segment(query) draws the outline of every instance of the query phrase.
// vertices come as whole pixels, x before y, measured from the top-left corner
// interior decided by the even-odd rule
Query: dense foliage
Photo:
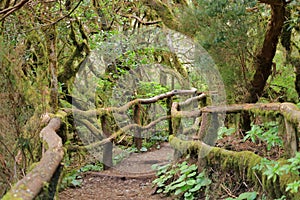
[[[284,24],[280,29],[280,40],[274,39],[276,53],[266,65],[270,68],[268,76],[263,74],[265,80],[259,83],[260,88],[265,88],[257,93],[254,80],[261,67],[264,72],[260,58],[264,57],[262,49],[271,43],[266,37],[270,25],[269,21],[277,5],[273,5],[271,0],[256,1],[252,0],[235,1],[229,0],[194,0],[190,1],[128,0],[124,1],[92,0],[71,1],[67,0],[53,1],[24,0],[16,1],[5,0],[0,2],[0,127],[0,197],[9,189],[11,184],[22,178],[40,158],[42,154],[42,147],[38,133],[44,125],[39,118],[46,113],[55,113],[60,109],[75,107],[82,110],[120,105],[133,99],[151,97],[175,89],[194,87],[208,93],[218,90],[225,93],[220,80],[213,80],[217,76],[212,73],[207,77],[194,69],[183,52],[173,52],[166,48],[169,39],[160,39],[159,35],[169,29],[180,33],[184,37],[194,41],[197,45],[206,50],[216,65],[223,79],[228,103],[253,102],[247,96],[255,96],[259,102],[281,102],[288,101],[298,104],[300,92],[300,5],[298,0],[280,1],[284,10]],[[282,145],[278,136],[278,124],[258,125],[253,124],[252,129],[246,133],[245,140],[268,142],[267,149]],[[63,137],[66,148],[76,145],[82,146],[78,132],[94,133],[86,121],[77,123],[71,116],[65,121],[67,133]],[[206,178],[199,175],[187,175],[182,182],[169,182],[173,188],[167,190],[165,186],[159,189],[168,193],[182,194],[182,187],[190,192],[185,194],[187,199],[191,198],[201,181],[210,182]],[[155,117],[160,117],[161,112],[166,112],[168,101],[159,101],[159,106],[142,106],[141,125],[149,124]],[[68,165],[81,161],[89,167],[89,160],[83,158],[87,151],[71,148],[65,161]],[[150,149],[153,144],[166,140],[167,122],[159,126],[159,134],[154,135],[144,142],[143,149]],[[92,71],[95,85],[91,88],[89,84],[81,80],[77,76],[93,79],[82,69],[83,65]],[[132,137],[121,138],[117,139],[127,148],[133,144]],[[118,132],[118,120],[112,119],[110,123],[111,131]],[[136,46],[134,41],[140,39],[149,43],[154,43],[154,37],[157,44]],[[76,81],[84,86],[84,93],[77,95]],[[102,137],[101,133],[87,137],[90,143]],[[101,127],[100,118],[90,120],[97,129]],[[290,185],[286,190],[297,190],[299,182]],[[190,174],[194,173],[196,169],[181,164],[181,168],[191,169]],[[154,117],[146,114],[151,109],[156,111]],[[132,118],[134,110],[130,109],[126,115]],[[260,167],[266,167],[272,164],[265,162]],[[142,65],[149,66],[146,70],[138,67]],[[209,71],[212,65],[202,67]],[[120,40],[117,47],[112,41]],[[134,84],[137,90],[130,91]],[[128,79],[139,79],[129,83]],[[81,131],[76,132],[75,125]],[[224,98],[218,102],[225,103]],[[185,44],[187,50],[190,44]],[[124,35],[127,39],[121,40]],[[149,29],[152,33],[147,35]]]

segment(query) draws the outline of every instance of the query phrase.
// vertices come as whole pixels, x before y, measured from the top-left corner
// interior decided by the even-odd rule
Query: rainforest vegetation
[[[167,142],[174,150],[174,159],[165,165],[152,165],[157,174],[153,180],[154,196],[184,199],[300,199],[300,159],[299,148],[300,114],[300,2],[295,0],[78,0],[1,0],[0,8],[0,197],[4,199],[49,199],[58,198],[58,193],[70,187],[81,187],[83,173],[90,171],[99,171],[111,169],[128,155],[135,153],[140,154],[155,151]]]

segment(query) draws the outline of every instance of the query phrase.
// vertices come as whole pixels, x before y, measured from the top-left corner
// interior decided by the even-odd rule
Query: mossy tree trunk
[[[271,11],[271,18],[268,25],[265,35],[264,41],[262,47],[258,52],[254,59],[254,64],[253,68],[255,68],[255,73],[252,79],[248,90],[249,94],[245,98],[244,102],[251,103],[256,103],[263,93],[266,82],[270,75],[272,71],[272,67],[273,63],[272,61],[275,55],[279,38],[281,34],[282,28],[284,24],[285,18],[285,12],[286,2],[283,0],[279,1],[264,0],[259,1],[270,5]]]
[[[110,141],[105,144],[104,143],[103,158],[104,170],[106,170],[112,167],[113,166],[112,155],[113,145],[113,141]],[[105,115],[101,117],[101,121],[102,129],[103,133],[106,138],[109,138],[111,134],[111,129],[109,127],[109,122],[108,117],[109,116]]]
[[[134,105],[134,121],[137,125],[141,125],[141,104],[138,104]],[[134,136],[134,143],[137,149],[140,151],[142,147],[142,137],[139,129],[138,127],[135,131]]]
[[[58,108],[58,80],[57,75],[58,77],[58,72],[56,46],[57,42],[56,41],[57,35],[56,31],[56,27],[57,26],[53,25],[46,28],[44,29],[44,33],[46,40],[46,47],[49,58],[49,64],[50,84],[50,106],[52,110],[50,111],[53,113],[57,112]]]

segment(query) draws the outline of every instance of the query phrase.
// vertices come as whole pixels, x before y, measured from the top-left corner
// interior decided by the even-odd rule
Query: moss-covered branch
[[[58,78],[59,82],[63,83],[67,83],[68,80],[75,76],[78,71],[79,70],[81,65],[79,64],[75,67],[74,64],[77,60],[80,63],[81,63],[90,52],[90,50],[87,41],[87,35],[84,30],[81,23],[79,22],[78,21],[79,26],[79,30],[81,34],[83,40],[81,43],[76,39],[75,28],[72,22],[71,25],[70,38],[72,42],[72,43],[76,48],[73,53],[68,60],[64,65],[63,69],[64,69],[58,76]]]
[[[109,113],[122,113],[126,111],[134,105],[139,104],[148,104],[155,103],[160,100],[177,95],[189,95],[196,94],[197,90],[196,89],[193,89],[189,90],[173,90],[169,92],[145,99],[141,99],[139,98],[131,101],[123,105],[124,106],[116,107],[99,108],[96,110],[92,110],[84,111],[76,109],[64,109],[66,112],[71,113],[73,112],[76,116],[77,115],[88,118],[88,117],[92,117],[96,115],[98,116],[102,116]]]
[[[48,183],[52,177],[60,163],[62,159],[64,154],[63,150],[62,141],[60,137],[56,133],[60,127],[61,122],[59,118],[53,118],[49,123],[40,133],[40,135],[47,144],[48,150],[45,152],[40,161],[31,172],[30,172],[14,186],[12,188],[3,198],[3,200],[15,200],[13,199],[29,200],[34,199],[39,193],[43,187],[45,183]]]
[[[197,117],[199,116],[203,113],[239,113],[243,111],[247,111],[259,114],[269,115],[270,114],[274,116],[278,114],[280,114],[290,122],[298,126],[300,123],[300,111],[296,105],[292,103],[267,103],[245,104],[236,104],[221,106],[207,106],[202,108],[198,111],[189,112],[185,111],[178,111],[178,107],[179,105],[178,103],[174,103],[172,107],[172,116],[177,117]],[[199,97],[194,97],[197,98]]]
[[[153,127],[157,124],[165,120],[167,120],[171,118],[171,116],[163,116],[154,121],[153,121],[147,125],[143,126],[136,124],[130,124],[122,128],[116,132],[112,134],[108,137],[100,141],[81,147],[85,149],[90,149],[94,148],[98,146],[104,145],[108,143],[113,141],[114,139],[130,130],[138,129],[136,130],[141,131],[147,130]],[[82,148],[80,147],[72,146],[71,149]],[[143,137],[143,135],[140,136]]]
[[[300,111],[295,104],[289,103],[258,103],[256,104],[236,104],[224,106],[208,106],[201,109],[201,112],[218,113],[238,113],[242,111],[249,111],[255,113],[263,113],[268,114],[273,112],[273,116],[279,113],[287,119],[288,121],[297,125],[300,123]]]
[[[172,147],[181,152],[182,154],[191,153],[198,155],[199,162],[203,164],[204,163],[208,166],[220,168],[223,171],[230,171],[234,170],[238,176],[246,175],[246,180],[252,182],[258,187],[262,187],[267,192],[269,197],[275,198],[279,198],[283,195],[287,195],[287,199],[300,199],[300,192],[296,193],[286,192],[286,188],[287,184],[299,180],[299,176],[292,174],[285,174],[281,176],[274,182],[273,179],[269,179],[260,171],[252,168],[260,163],[263,158],[257,155],[252,152],[248,151],[237,152],[225,150],[221,148],[209,146],[199,141],[184,141],[177,138],[171,135],[169,138],[169,141]],[[285,163],[285,161],[280,161],[281,165]]]

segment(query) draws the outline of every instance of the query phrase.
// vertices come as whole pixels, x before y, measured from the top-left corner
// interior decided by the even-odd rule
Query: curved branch
[[[33,170],[29,173],[14,186],[3,198],[3,200],[9,200],[18,199],[29,200],[33,199],[38,195],[45,183],[49,182],[55,172],[61,161],[63,157],[64,153],[61,139],[56,133],[60,127],[61,123],[60,118],[53,118],[46,127],[41,130],[40,135],[47,144],[49,149],[45,152],[40,161]]]
[[[95,110],[81,111],[83,110],[73,109],[64,109],[64,111],[68,113],[72,113],[76,115],[80,115],[86,117],[91,117],[96,115],[100,116],[104,115],[108,113],[122,113],[128,110],[132,106],[140,103],[141,104],[147,104],[154,103],[160,100],[165,98],[170,97],[177,95],[192,95],[197,93],[197,89],[192,89],[190,90],[173,90],[169,92],[145,99],[136,99],[131,101],[120,107],[115,107],[99,108]]]
[[[106,144],[114,140],[115,138],[132,129],[147,130],[151,128],[157,124],[163,121],[171,118],[171,116],[163,116],[145,126],[141,126],[137,124],[130,124],[122,128],[118,131],[114,133],[110,136],[109,137],[102,140],[83,147],[83,148],[87,149],[91,149],[96,147],[99,146]],[[71,147],[73,149],[74,147],[75,146]]]
[[[56,21],[46,25],[46,26],[48,25],[50,25],[48,26],[53,25],[59,22],[65,18],[70,16],[79,6],[81,4],[82,0],[80,0],[72,10],[66,15],[56,20]]]
[[[157,24],[161,22],[161,20],[153,21],[147,22],[149,21],[144,21],[139,17],[135,15],[132,15],[120,14],[120,16],[125,17],[131,19],[129,18],[133,18],[135,19],[140,23],[144,25],[150,25]]]
[[[19,2],[19,3],[12,7],[8,8],[5,9],[0,11],[0,14],[3,14],[3,16],[0,20],[1,21],[2,21],[11,14],[16,11],[23,7],[26,3],[30,1],[31,0],[23,0]]]
[[[181,108],[189,105],[193,102],[198,101],[206,97],[207,97],[207,95],[203,93],[197,96],[193,97],[192,97],[183,102],[181,102],[179,103],[179,107],[181,107]]]

